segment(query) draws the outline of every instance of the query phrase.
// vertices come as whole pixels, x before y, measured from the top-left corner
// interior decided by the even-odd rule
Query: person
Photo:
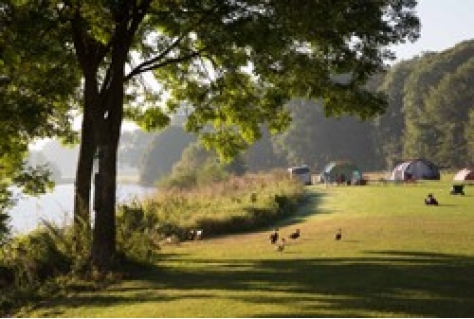
[[[341,174],[338,179],[338,185],[343,184],[346,182],[346,178],[345,174]]]
[[[438,202],[433,195],[433,194],[430,193],[425,200],[425,204],[428,205],[433,205],[437,206],[438,204]]]

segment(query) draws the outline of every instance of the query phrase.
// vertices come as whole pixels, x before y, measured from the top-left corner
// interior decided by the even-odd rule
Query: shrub
[[[142,206],[137,202],[132,202],[129,204],[123,204],[118,207],[117,228],[117,240],[118,250],[128,258],[138,261],[150,261],[156,256],[156,252],[159,248],[160,235],[157,229],[157,224],[158,225],[156,216],[146,213]]]
[[[10,233],[10,229],[8,225],[9,220],[9,216],[5,213],[0,210],[0,245],[4,244],[9,237]]]

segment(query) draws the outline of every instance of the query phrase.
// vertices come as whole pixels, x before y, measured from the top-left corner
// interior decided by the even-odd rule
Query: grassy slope
[[[285,236],[296,228],[301,228],[302,236],[299,241],[290,243],[283,253],[277,252],[268,243],[268,231],[211,239],[162,248],[163,260],[155,267],[136,275],[136,280],[127,280],[102,292],[85,292],[66,298],[51,301],[31,312],[20,314],[25,316],[82,317],[316,317],[408,317],[474,317],[474,187],[467,187],[467,196],[449,196],[450,182],[424,182],[417,185],[346,187],[310,186],[311,201],[292,219],[278,225]],[[426,207],[422,202],[428,192],[433,192],[440,202],[440,207]],[[343,240],[337,243],[333,238],[337,228],[343,229]]]

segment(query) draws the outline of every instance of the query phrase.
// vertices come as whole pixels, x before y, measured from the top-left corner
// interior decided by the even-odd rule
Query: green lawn
[[[276,225],[285,237],[296,228],[301,228],[302,238],[289,244],[283,252],[278,252],[268,243],[269,230],[185,243],[178,246],[165,246],[162,250],[162,260],[153,268],[134,274],[134,278],[128,279],[103,291],[78,293],[48,301],[30,312],[25,311],[19,316],[38,317],[234,317],[467,317],[474,317],[474,186],[466,187],[466,196],[449,196],[450,182],[422,182],[415,185],[381,185],[333,187],[313,186],[308,188],[309,200],[292,218]],[[433,192],[441,204],[437,207],[426,207],[423,201],[428,192]],[[343,241],[334,241],[334,234],[341,227],[343,234]]]

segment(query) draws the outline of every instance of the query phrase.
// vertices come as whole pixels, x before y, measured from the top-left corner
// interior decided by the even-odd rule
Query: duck
[[[279,236],[278,231],[278,229],[275,229],[273,233],[271,233],[269,237],[271,244],[276,244],[278,240]]]
[[[295,232],[291,233],[289,237],[294,240],[295,240],[300,237],[300,229],[296,229]]]
[[[276,246],[276,250],[280,252],[284,251],[286,243],[286,242],[285,238],[282,238],[280,242],[280,244],[279,242]]]

